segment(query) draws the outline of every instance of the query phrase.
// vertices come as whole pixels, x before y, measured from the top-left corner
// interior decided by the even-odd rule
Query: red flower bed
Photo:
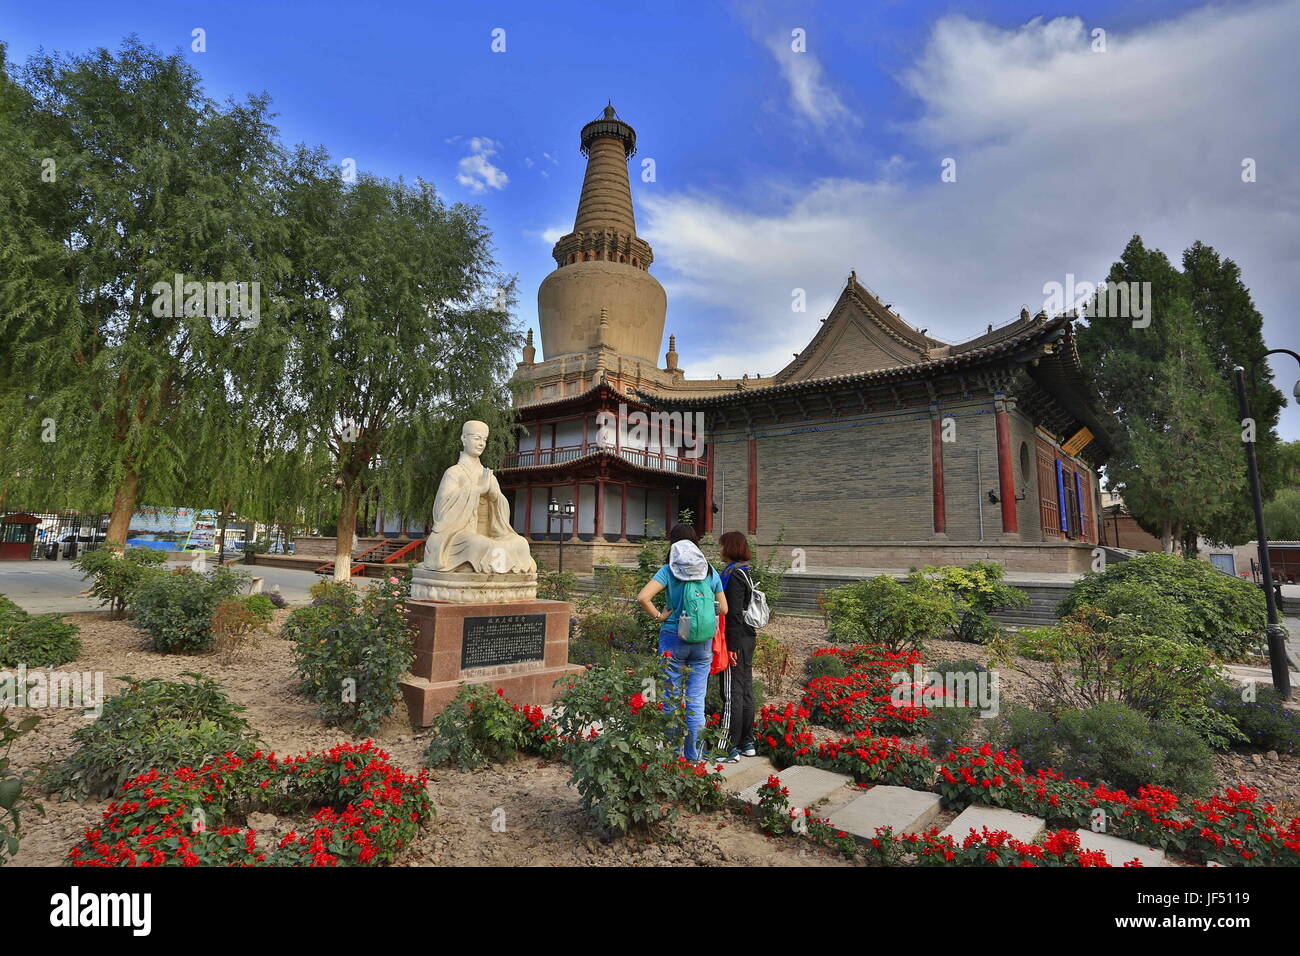
[[[921,663],[920,652],[894,653],[883,647],[824,648],[813,655],[839,657],[852,671],[847,677],[821,677],[810,681],[800,704],[766,705],[759,712],[757,742],[779,768],[804,763],[851,775],[860,783],[883,783],[939,791],[947,808],[960,809],[973,803],[1003,807],[1076,827],[1099,827],[1106,833],[1202,860],[1235,865],[1300,865],[1300,818],[1278,819],[1274,805],[1258,803],[1258,791],[1243,784],[1205,800],[1182,798],[1163,787],[1145,786],[1134,796],[1077,779],[1068,780],[1051,768],[1028,772],[1015,751],[995,751],[988,743],[979,748],[959,747],[939,758],[882,732],[901,723],[905,727],[928,714],[923,707],[898,707],[891,702],[888,689],[891,675]],[[1011,845],[1009,835],[996,846],[972,845],[989,865],[1108,865],[1103,858],[1069,848],[1070,829],[1052,835],[1053,844]],[[936,835],[878,840],[874,851],[885,855],[901,841],[925,853],[928,860],[980,862],[963,848],[952,846]],[[808,725],[811,720],[852,732],[836,740],[817,742]]]
[[[408,843],[432,813],[424,771],[413,777],[390,764],[388,755],[368,740],[360,745],[341,744],[321,754],[284,757],[259,751],[247,760],[231,755],[199,769],[181,768],[165,775],[154,769],[124,784],[120,797],[108,806],[100,827],[86,829],[83,840],[67,854],[72,866],[261,865],[290,866],[371,865],[389,861]],[[293,812],[322,804],[305,833],[290,832],[273,846],[258,846],[255,830],[223,822],[254,810]]]

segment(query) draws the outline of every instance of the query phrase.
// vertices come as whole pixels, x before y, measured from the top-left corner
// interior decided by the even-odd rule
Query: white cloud
[[[474,137],[469,140],[470,154],[459,161],[456,182],[478,195],[489,189],[501,190],[508,184],[509,179],[506,173],[494,165],[490,160],[497,152],[497,143],[487,137]]]
[[[758,210],[699,195],[654,193],[641,196],[658,275],[670,294],[669,326],[677,309],[708,317],[708,335],[678,334],[683,364],[691,375],[773,373],[810,340],[851,270],[914,325],[948,341],[960,341],[1014,318],[1022,305],[1043,307],[1042,285],[1074,273],[1079,279],[1100,280],[1135,231],[1176,260],[1198,238],[1241,264],[1274,345],[1294,345],[1300,325],[1294,315],[1300,282],[1293,263],[1300,258],[1300,129],[1294,104],[1295,49],[1300,43],[1300,3],[1293,2],[1206,8],[1128,33],[1107,31],[1107,53],[1091,52],[1090,28],[1077,18],[1036,19],[1016,29],[1004,29],[957,16],[937,20],[922,56],[897,79],[920,104],[905,132],[910,142],[866,177],[773,184],[771,207]],[[787,77],[797,104],[843,104],[812,92],[826,85],[816,70]],[[940,182],[940,164],[946,156],[957,160],[957,182]],[[1258,161],[1259,182],[1241,182],[1242,158]],[[806,289],[808,312],[791,313],[791,289]],[[1288,385],[1298,370],[1288,369],[1280,377]]]

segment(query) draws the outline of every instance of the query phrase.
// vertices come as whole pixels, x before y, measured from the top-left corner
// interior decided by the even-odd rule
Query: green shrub
[[[12,602],[0,597],[0,642],[0,666],[54,667],[76,659],[82,653],[77,625],[64,622],[59,614],[51,614],[32,616]]]
[[[1078,709],[1109,701],[1123,702],[1153,719],[1170,720],[1191,727],[1214,747],[1224,747],[1240,736],[1231,720],[1209,706],[1208,698],[1222,688],[1222,677],[1213,654],[1205,648],[1140,632],[1132,618],[1114,618],[1090,606],[1050,628],[1026,629],[995,644],[999,662],[1021,672],[1031,681],[1050,710]],[[1023,656],[1046,662],[1047,668],[1028,666],[1016,660]]]
[[[113,616],[119,616],[130,603],[135,592],[144,582],[165,573],[166,553],[145,547],[130,548],[120,555],[108,548],[98,548],[85,552],[72,565],[82,572],[83,578],[94,578],[90,592],[100,600],[101,605],[108,605]]]
[[[537,752],[527,716],[521,709],[499,693],[484,685],[465,685],[455,698],[434,720],[431,737],[425,755],[427,765],[433,767],[454,765],[465,771],[473,770],[512,759],[522,752]]]
[[[1001,628],[991,617],[991,612],[1028,607],[1029,596],[1020,588],[1004,583],[1004,566],[989,562],[975,562],[967,566],[928,566],[912,571],[909,577],[909,586],[915,588],[933,588],[951,596],[955,602],[959,621],[953,629],[954,636],[961,640],[987,645],[1001,633]]]
[[[1087,606],[1098,607],[1114,616],[1124,612],[1137,618],[1143,631],[1165,637],[1175,637],[1209,649],[1223,659],[1239,659],[1260,647],[1266,623],[1265,597],[1251,582],[1222,573],[1207,562],[1165,554],[1153,553],[1110,565],[1103,573],[1089,572],[1072,587],[1068,597],[1058,606],[1058,614],[1064,618]]]
[[[11,723],[5,710],[0,709],[0,866],[17,854],[22,831],[22,816],[29,809],[34,809],[43,816],[43,806],[30,800],[29,775],[12,769],[8,753],[15,741],[35,728],[41,718],[27,715],[15,723]]]
[[[1107,701],[1088,708],[1064,710],[1053,720],[1050,716],[1013,708],[999,737],[1000,745],[1015,748],[1030,768],[1049,766],[1068,776],[1102,783],[1135,796],[1140,787],[1153,784],[1194,796],[1206,795],[1216,786],[1211,749],[1193,730],[1174,721],[1152,720],[1119,701]]]
[[[313,605],[293,611],[282,633],[294,643],[293,657],[300,690],[317,704],[319,716],[326,724],[347,726],[366,736],[377,732],[383,720],[394,711],[401,679],[414,659],[413,634],[404,609],[410,586],[409,576],[380,579],[359,598],[353,588],[322,588]]]
[[[635,831],[658,837],[669,834],[682,806],[693,812],[722,805],[721,777],[702,764],[694,765],[674,756],[671,747],[665,747],[665,738],[685,734],[684,710],[679,701],[663,710],[642,691],[657,682],[657,661],[639,671],[620,671],[614,668],[592,670],[573,679],[557,703],[560,708],[557,724],[565,727],[568,758],[573,768],[569,783],[580,792],[582,806],[602,828],[615,834]],[[600,721],[599,733],[576,742],[593,718]]]
[[[165,773],[183,766],[195,768],[228,752],[245,757],[257,749],[257,740],[241,713],[244,707],[231,703],[217,682],[200,674],[184,673],[190,681],[170,681],[159,678],[133,681],[122,691],[104,702],[102,714],[92,723],[73,732],[72,739],[79,747],[66,761],[54,768],[45,783],[48,789],[79,797],[109,797],[128,779],[155,768]]]
[[[577,584],[577,576],[572,572],[559,572],[539,567],[537,597],[543,600],[551,600],[568,602],[572,601]]]
[[[579,639],[609,648],[612,653],[633,654],[653,653],[657,648],[657,642],[653,646],[647,642],[645,630],[630,606],[588,611],[579,621]]]
[[[1300,713],[1285,707],[1276,690],[1269,685],[1256,688],[1254,701],[1243,700],[1243,692],[1235,687],[1213,697],[1212,706],[1233,721],[1241,732],[1247,746],[1262,751],[1275,751],[1281,754],[1300,754]]]
[[[834,654],[819,654],[815,653],[806,660],[805,671],[807,681],[811,681],[821,677],[843,678],[849,674],[849,666],[844,659]]]
[[[957,604],[952,596],[938,589],[929,587],[906,587],[886,574],[827,591],[825,604],[830,621],[831,639],[840,643],[883,645],[893,651],[922,647],[925,640],[933,637],[946,628],[954,628],[958,625]]]
[[[208,573],[197,573],[187,570],[145,578],[135,592],[131,603],[132,623],[150,635],[152,649],[165,653],[195,654],[210,650],[215,638],[212,628],[213,613],[219,603],[238,594],[247,585],[249,574],[219,565]]]
[[[265,624],[271,622],[276,606],[271,596],[267,594],[251,594],[240,599],[244,607],[261,623]]]

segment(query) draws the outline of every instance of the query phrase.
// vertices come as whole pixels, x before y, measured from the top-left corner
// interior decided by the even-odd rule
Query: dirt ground
[[[676,839],[646,844],[629,838],[605,843],[581,809],[577,791],[567,786],[568,766],[531,758],[473,773],[442,769],[432,770],[429,788],[437,816],[397,864],[406,866],[705,865],[768,866],[843,866],[843,860],[796,838],[770,839],[737,813],[727,811],[681,816]],[[229,664],[218,654],[195,656],[157,654],[147,649],[147,638],[127,622],[111,620],[104,612],[67,616],[81,627],[82,656],[57,670],[105,672],[105,692],[111,696],[123,686],[116,676],[177,678],[184,671],[199,671],[219,681],[269,749],[284,754],[323,750],[350,737],[320,723],[310,702],[294,692],[289,643],[277,637],[266,637]],[[42,796],[45,814],[25,814],[21,846],[11,866],[59,866],[86,826],[97,823],[109,801],[61,802]],[[88,720],[80,712],[50,709],[35,730],[16,743],[10,755],[16,768],[30,769],[60,761],[76,748],[69,736]],[[404,716],[389,720],[375,739],[403,769],[414,772],[421,764],[426,735],[414,735]],[[267,821],[271,833],[289,829],[291,821]],[[278,611],[276,627],[289,612]]]
[[[676,838],[664,842],[606,841],[582,812],[577,791],[567,785],[569,770],[564,764],[531,758],[473,773],[444,769],[432,770],[429,786],[437,817],[397,864],[405,866],[610,866],[631,865],[842,866],[844,861],[797,838],[768,838],[734,810],[682,816]],[[289,644],[277,636],[266,637],[230,662],[220,654],[193,656],[156,654],[148,649],[145,636],[128,623],[112,620],[103,612],[67,616],[81,628],[82,656],[58,671],[103,671],[108,695],[123,686],[118,676],[177,678],[184,671],[198,671],[219,680],[232,700],[246,708],[245,715],[267,748],[283,754],[319,751],[350,738],[317,720],[312,703],[295,693]],[[108,801],[62,802],[42,797],[46,814],[24,816],[24,835],[13,866],[59,866],[86,826],[98,822]],[[1217,754],[1216,768],[1223,783],[1247,782],[1294,813],[1300,813],[1300,759],[1290,755]],[[60,761],[75,749],[69,735],[88,720],[80,712],[50,709],[35,730],[16,743],[11,755],[16,768],[33,769]],[[807,656],[827,643],[821,619],[785,617],[774,620],[764,631],[790,643],[792,654],[784,675],[766,692],[769,701],[797,698]],[[426,735],[413,733],[403,714],[390,720],[375,738],[399,766],[412,772],[420,767]],[[927,647],[926,660],[988,659],[984,648],[963,643],[936,640]],[[1020,699],[1029,687],[1023,676],[1002,672],[1003,701]],[[288,830],[293,821],[264,820],[269,834]],[[288,611],[277,611],[276,630]]]

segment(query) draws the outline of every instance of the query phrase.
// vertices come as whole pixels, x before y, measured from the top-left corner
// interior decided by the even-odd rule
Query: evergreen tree
[[[1251,400],[1258,450],[1278,472],[1276,424],[1282,397],[1272,385],[1263,361],[1262,323],[1231,259],[1221,261],[1212,249],[1197,242],[1183,257],[1187,272],[1179,272],[1161,251],[1148,248],[1134,235],[1106,278],[1108,282],[1151,282],[1151,320],[1148,326],[1135,328],[1130,317],[1094,317],[1078,333],[1079,350],[1102,404],[1114,421],[1115,450],[1106,468],[1110,486],[1121,492],[1127,507],[1144,530],[1161,537],[1167,551],[1179,543],[1186,553],[1194,553],[1198,535],[1216,542],[1240,542],[1254,535],[1232,374],[1235,364],[1263,369]]]

